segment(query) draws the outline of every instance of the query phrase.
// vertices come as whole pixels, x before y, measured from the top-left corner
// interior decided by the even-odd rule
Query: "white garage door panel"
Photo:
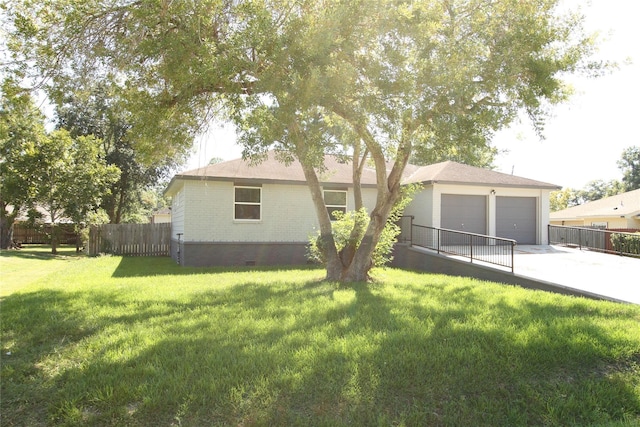
[[[497,236],[516,240],[520,244],[536,244],[536,198],[532,197],[496,197],[496,232]]]

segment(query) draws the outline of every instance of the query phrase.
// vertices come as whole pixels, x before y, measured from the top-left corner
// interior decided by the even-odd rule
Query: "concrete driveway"
[[[551,245],[542,245],[530,246],[516,246],[514,257],[515,275],[523,276],[545,281],[563,287],[577,289],[610,299],[640,304],[640,258],[634,258]]]

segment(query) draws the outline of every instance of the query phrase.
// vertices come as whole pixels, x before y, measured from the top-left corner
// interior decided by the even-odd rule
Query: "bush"
[[[352,230],[356,221],[362,222],[361,234],[358,236],[356,247],[358,247],[370,220],[369,215],[365,208],[355,211],[350,211],[345,213],[338,211],[332,212],[336,219],[333,223],[333,234],[337,250],[340,251],[347,245]],[[393,259],[391,253],[397,237],[401,231],[399,226],[390,220],[386,224],[372,257],[373,265],[377,267],[383,266],[389,263]],[[325,264],[324,253],[321,247],[320,233],[318,232],[309,238],[308,256],[310,260]]]
[[[397,239],[401,232],[401,228],[397,223],[401,217],[405,207],[409,204],[413,196],[421,187],[419,184],[406,185],[402,190],[402,196],[393,208],[385,226],[372,256],[372,262],[374,267],[380,267],[388,264],[393,260],[392,251]],[[339,253],[347,244],[356,221],[362,223],[361,233],[357,238],[356,248],[358,247],[369,224],[370,218],[365,208],[355,211],[351,211],[344,213],[340,211],[335,211],[331,214],[337,219],[332,224],[332,229],[336,247]],[[311,261],[326,264],[323,251],[321,246],[320,231],[310,236],[307,256]]]
[[[622,253],[634,254],[635,255],[640,255],[640,233],[630,234],[613,233],[611,236],[611,242],[615,251]]]

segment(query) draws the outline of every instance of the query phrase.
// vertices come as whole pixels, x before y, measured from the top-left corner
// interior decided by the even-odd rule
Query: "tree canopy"
[[[38,166],[35,160],[36,148],[46,136],[44,125],[44,116],[34,104],[29,94],[21,90],[14,80],[7,79],[3,82],[0,100],[0,248],[5,249],[11,245],[13,225],[15,221],[28,207],[36,189],[31,178],[35,172],[34,167]]]
[[[626,191],[632,191],[640,188],[640,146],[633,146],[625,149],[622,154],[621,158],[618,162],[618,168],[622,171],[623,175],[622,181]]]
[[[154,185],[168,173],[182,159],[169,156],[162,150],[155,150],[149,153],[141,153],[135,134],[131,133],[130,115],[122,105],[122,100],[105,84],[98,82],[91,87],[66,94],[56,107],[56,128],[68,130],[73,137],[84,136],[92,136],[100,140],[100,151],[107,164],[115,166],[120,170],[119,179],[111,183],[109,191],[103,193],[103,198],[100,204],[107,214],[111,223],[120,223],[135,216],[144,192]]]
[[[71,219],[77,224],[84,223],[89,212],[97,209],[110,184],[118,178],[119,170],[114,166],[108,167],[99,151],[99,140],[92,136],[73,137],[66,130],[46,131],[44,123],[45,117],[35,105],[29,93],[20,89],[14,80],[8,79],[3,83],[0,112],[0,146],[2,155],[0,159],[0,191],[2,230],[2,249],[11,245],[11,232],[13,224],[20,214],[37,206],[47,212],[48,220],[54,227],[64,217]],[[56,236],[54,231],[52,238],[52,252],[56,253]]]
[[[52,253],[57,253],[57,243],[56,226],[64,216],[77,224],[85,223],[88,212],[94,211],[99,207],[104,194],[108,192],[111,184],[118,179],[120,172],[116,166],[108,165],[99,155],[99,141],[92,136],[80,136],[73,139],[67,130],[56,130],[47,135],[37,147],[34,159],[36,163],[32,177],[36,191],[31,203],[42,207],[48,214],[48,221],[53,225],[52,238]]]
[[[92,79],[108,80],[117,86],[132,115],[132,129],[148,152],[159,149],[178,153],[212,116],[230,119],[237,125],[245,156],[257,159],[268,149],[276,149],[283,161],[300,160],[316,207],[327,263],[327,279],[364,281],[371,266],[371,256],[394,204],[400,199],[401,177],[407,162],[415,152],[449,152],[486,154],[488,141],[497,130],[509,124],[523,110],[540,133],[550,106],[566,99],[571,90],[563,84],[562,76],[579,71],[598,72],[604,65],[586,62],[595,41],[583,31],[581,15],[560,13],[557,0],[440,0],[332,0],[272,1],[205,0],[198,2],[139,1],[129,2],[20,1],[7,11],[11,26],[9,42],[13,55],[15,72],[50,83],[50,97],[59,97],[71,86],[82,85]],[[364,225],[356,221],[353,234],[364,236],[360,244],[337,251],[331,232],[331,224],[324,203],[317,173],[326,152],[349,156],[353,161],[356,208],[359,208],[359,171],[368,158],[376,166],[378,197],[364,234],[355,231]]]
[[[593,180],[589,182],[581,189],[577,190],[570,188],[565,188],[551,193],[551,211],[557,211],[570,207],[612,196],[640,188],[640,148],[637,146],[627,147],[622,153],[621,157],[617,164],[623,175],[622,181],[615,179],[607,181],[600,179]]]

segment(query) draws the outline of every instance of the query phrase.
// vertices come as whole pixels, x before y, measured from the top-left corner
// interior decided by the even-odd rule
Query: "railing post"
[[[473,236],[470,235],[469,237],[470,239],[470,262],[473,263]]]
[[[410,230],[409,232],[410,246],[413,246],[413,221],[414,217],[412,214],[410,217]]]
[[[582,250],[582,229],[578,229],[578,237],[579,245],[579,249]]]
[[[441,229],[437,229],[437,253],[440,254],[440,241],[441,241],[440,237],[441,233]]]
[[[511,245],[511,272],[514,273],[514,255],[515,249],[514,251],[515,245],[515,244],[512,240]]]
[[[177,263],[178,265],[182,265],[181,262],[181,240],[183,233],[177,233],[178,238],[177,257]]]

